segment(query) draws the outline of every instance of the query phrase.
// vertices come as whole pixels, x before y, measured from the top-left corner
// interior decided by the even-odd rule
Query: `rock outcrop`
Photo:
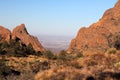
[[[112,38],[115,34],[119,34],[120,32],[120,0],[118,0],[117,4],[112,8],[107,10],[104,14],[102,18],[96,23],[92,24],[91,26],[87,28],[83,27],[84,28],[80,29],[75,39],[72,40],[70,45],[68,49],[68,53],[69,51],[70,53],[77,50],[80,51],[93,50],[97,50],[104,51],[109,48],[112,47],[116,47],[113,45],[116,44],[113,38],[111,41],[111,36]],[[120,46],[120,44],[117,45]],[[113,42],[114,44],[112,44]]]
[[[5,42],[3,41],[7,41],[8,42],[8,44],[11,39],[16,40],[17,40],[23,44],[25,44],[27,47],[30,43],[32,45],[35,51],[43,51],[41,52],[45,51],[45,47],[44,49],[43,47],[37,38],[38,37],[35,37],[29,34],[26,29],[24,24],[22,24],[18,26],[13,30],[12,34],[11,31],[1,26],[0,27],[0,43]]]
[[[18,26],[13,30],[12,35],[12,39],[16,39],[17,38],[23,43],[26,45],[27,45],[31,44],[36,51],[45,51],[45,50],[42,46],[40,42],[38,41],[37,37],[35,37],[31,35],[27,32],[27,29],[26,29],[24,24],[22,24]]]
[[[8,43],[11,37],[11,33],[10,30],[7,29],[2,26],[0,26],[0,42],[7,41]]]

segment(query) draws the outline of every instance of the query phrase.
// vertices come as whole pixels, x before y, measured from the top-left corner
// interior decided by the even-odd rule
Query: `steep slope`
[[[11,38],[11,34],[10,30],[7,29],[2,26],[0,26],[0,42],[2,42],[6,40],[8,43],[10,39]]]
[[[85,27],[79,30],[79,31],[75,39],[72,40],[70,45],[68,49],[68,50],[69,53],[73,52],[77,50],[78,51],[95,50],[105,51],[107,49],[111,47],[115,47],[115,45],[116,43],[118,48],[120,45],[120,44],[117,44],[114,39],[112,39],[115,35],[120,33],[120,0],[118,0],[117,4],[112,8],[107,10],[104,14],[102,18],[96,23],[92,24],[89,28],[85,28]]]
[[[31,44],[36,51],[45,51],[45,50],[42,46],[40,42],[38,41],[37,37],[35,37],[29,34],[26,29],[24,24],[22,24],[18,26],[13,30],[12,35],[12,39],[16,39],[16,38],[20,40],[20,41],[26,45],[27,45]]]

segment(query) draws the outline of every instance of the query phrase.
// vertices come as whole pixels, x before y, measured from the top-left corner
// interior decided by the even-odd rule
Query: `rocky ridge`
[[[117,48],[120,47],[120,44],[115,42],[119,40],[120,40],[118,37],[116,41],[115,35],[116,36],[120,34],[120,0],[118,0],[118,1],[114,7],[110,9],[109,9],[105,12],[103,16],[98,22],[94,23],[89,27],[88,28],[84,27],[79,30],[77,35],[76,38],[74,38],[71,42],[70,47],[69,45],[68,52],[70,53],[76,51],[85,51],[89,50],[91,51],[95,50],[100,51],[104,51],[108,49],[109,48],[113,47]]]
[[[1,26],[0,27],[0,42],[7,41],[9,43],[10,40],[12,39],[20,42],[21,43],[26,45],[27,47],[30,43],[32,45],[35,51],[45,51],[45,47],[44,49],[43,47],[37,38],[38,37],[35,37],[31,35],[28,33],[26,28],[24,24],[22,24],[20,25],[15,28],[14,28],[12,32],[9,30]]]

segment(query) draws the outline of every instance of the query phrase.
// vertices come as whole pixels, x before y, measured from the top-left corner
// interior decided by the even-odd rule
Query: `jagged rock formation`
[[[38,40],[37,37],[35,37],[29,34],[26,29],[24,24],[22,24],[18,26],[13,30],[12,34],[11,31],[1,26],[0,27],[0,42],[7,41],[9,43],[10,40],[12,39],[20,42],[21,43],[26,45],[27,47],[30,43],[32,45],[35,51],[45,51],[45,50],[41,44]]]
[[[68,52],[72,52],[76,50],[80,51],[93,50],[97,50],[104,51],[109,48],[111,47],[115,47],[115,44],[117,44],[117,46],[120,46],[120,44],[116,43],[117,42],[113,39],[113,35],[114,37],[115,35],[120,33],[120,0],[118,0],[117,4],[112,8],[107,10],[104,14],[102,18],[96,23],[92,24],[89,28],[82,27],[84,28],[80,29],[75,39],[72,40],[70,45],[68,49]]]
[[[33,48],[37,51],[45,51],[45,50],[40,43],[37,38],[38,37],[35,37],[29,34],[26,29],[24,24],[22,24],[18,26],[13,30],[12,35],[12,39],[16,39],[17,38],[21,40],[21,42],[22,42],[27,45],[32,44]]]

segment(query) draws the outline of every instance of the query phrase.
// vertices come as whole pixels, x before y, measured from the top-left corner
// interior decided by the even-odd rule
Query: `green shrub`
[[[40,51],[34,53],[36,54],[34,55],[39,56],[43,56],[43,53]]]
[[[6,63],[5,65],[6,61],[4,57],[3,56],[1,60],[0,58],[0,76],[6,78],[6,76],[8,76],[11,72],[11,70],[9,66],[6,66]]]
[[[83,57],[83,56],[82,52],[77,52],[76,55],[77,58]]]
[[[26,53],[30,54],[34,54],[35,53],[35,49],[34,51],[33,47],[31,43],[27,46],[26,47]]]
[[[29,55],[41,55],[37,53],[41,53],[39,52],[35,52],[35,51],[32,46],[32,44],[27,45],[27,46],[24,44],[19,42],[19,41],[11,39],[9,43],[6,42],[8,41],[4,41],[4,42],[0,44],[0,54],[3,55],[11,56],[20,57],[27,57]]]
[[[62,60],[67,60],[67,52],[63,50],[58,54],[58,58]]]
[[[30,67],[33,73],[37,73],[37,72],[45,70],[50,68],[49,65],[48,61],[41,62],[37,61],[35,62],[30,64]]]
[[[44,54],[44,58],[45,57],[49,59],[56,59],[57,58],[52,52],[48,50],[49,51],[44,52],[43,56]]]
[[[1,48],[4,48],[2,49],[9,47],[9,45],[7,41],[4,41],[1,46]]]
[[[76,58],[77,54],[76,56],[73,54],[69,54],[64,50],[63,50],[58,54],[58,58],[61,60],[66,61],[70,61]]]

